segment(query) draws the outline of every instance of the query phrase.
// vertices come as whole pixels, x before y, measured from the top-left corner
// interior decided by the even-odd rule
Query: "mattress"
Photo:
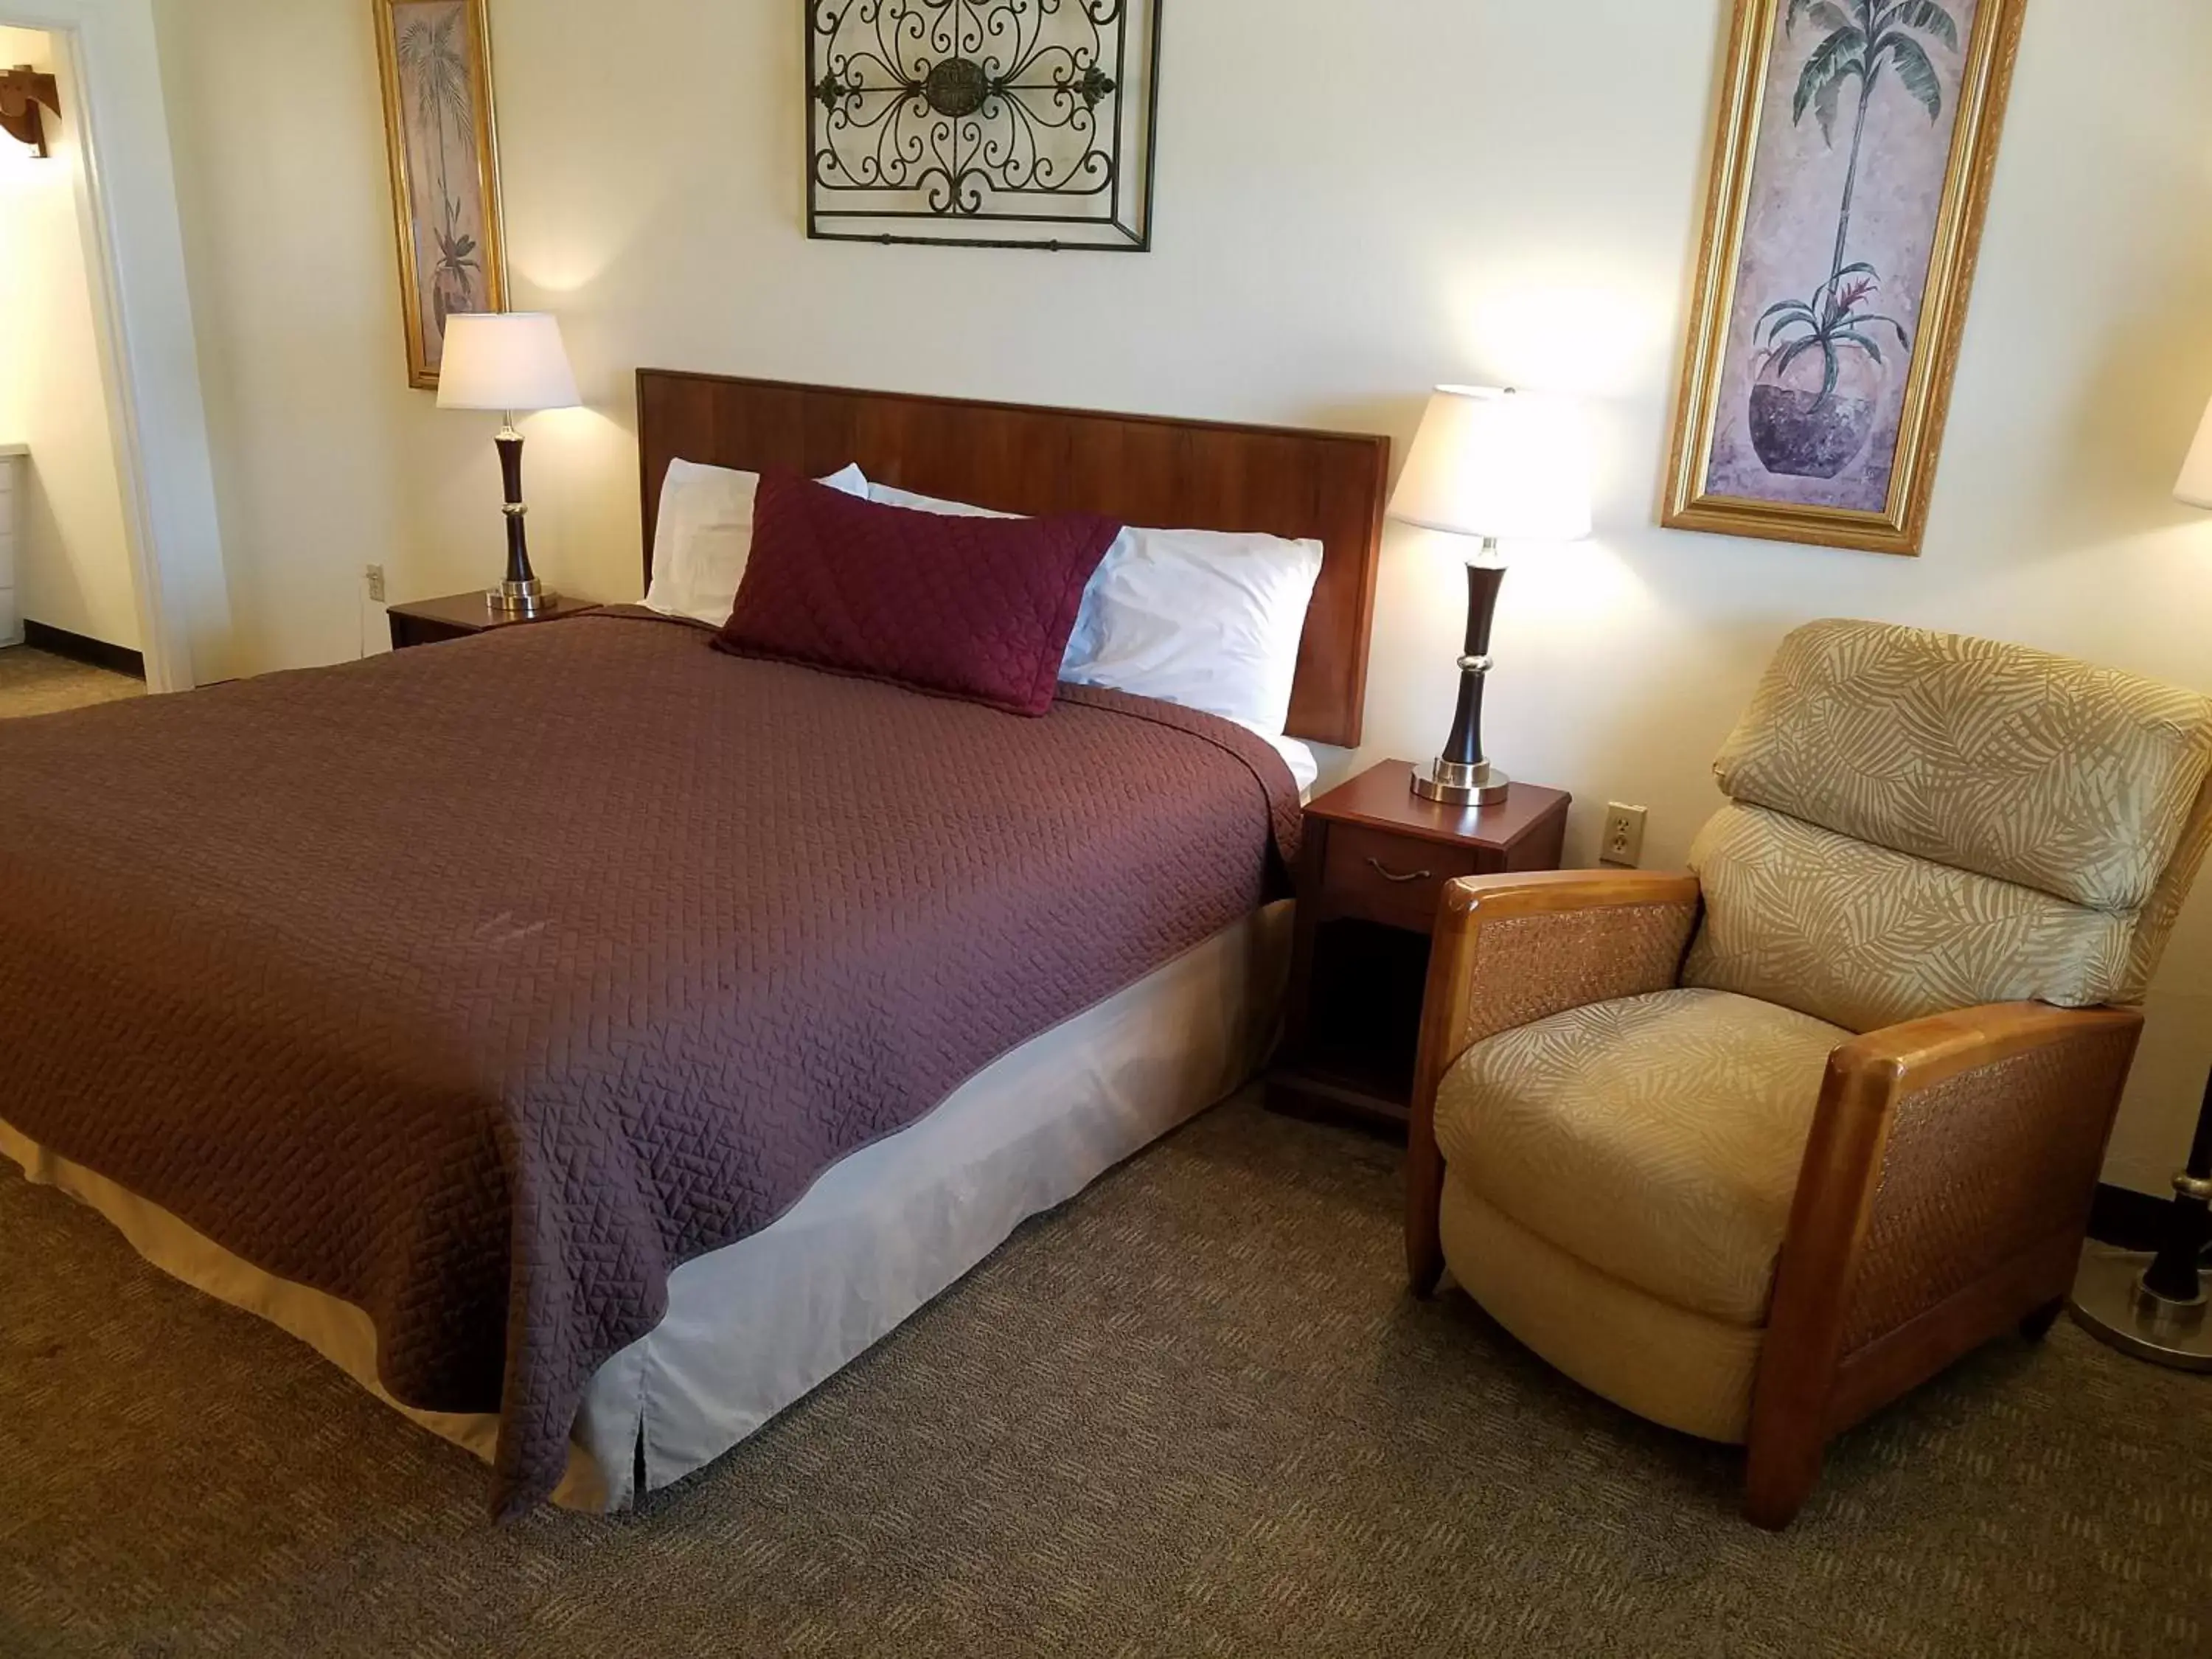
[[[1236,1088],[1255,1073],[1274,1041],[1289,965],[1291,904],[1280,901],[1237,922],[1146,978],[1006,1054],[968,1081],[917,1124],[844,1158],[769,1228],[675,1268],[661,1325],[605,1363],[585,1391],[555,1502],[581,1510],[617,1510],[710,1463],[872,1345],[990,1254],[1022,1221],[1066,1201],[1104,1172]],[[208,1294],[267,1319],[308,1344],[388,1406],[489,1462],[497,1442],[495,1415],[428,1413],[400,1405],[378,1383],[375,1328],[358,1307],[260,1271],[158,1206],[0,1122],[0,1149],[32,1179],[67,1191],[105,1216],[150,1263]]]

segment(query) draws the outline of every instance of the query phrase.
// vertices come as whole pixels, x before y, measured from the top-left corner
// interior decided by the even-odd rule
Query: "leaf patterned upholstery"
[[[2138,916],[2131,948],[2130,981],[2147,987],[2155,973],[2179,915],[2212,847],[2212,773],[2209,773],[2183,830],[2178,846],[2150,899]]]
[[[1850,1035],[1836,1026],[1778,1006],[1717,991],[1680,988],[1589,1005],[1503,1032],[1472,1047],[1441,1080],[1433,1121],[1451,1178],[1529,1231],[1601,1272],[1662,1301],[1739,1327],[1762,1325],[1828,1054]]]
[[[1651,1421],[1721,1443],[1741,1443],[1747,1437],[1756,1372],[1765,1331],[1697,1314],[1633,1287],[1559,1249],[1470,1192],[1455,1170],[1439,1197],[1439,1234],[1455,1279],[1498,1322],[1528,1347],[1594,1392]]]
[[[2140,1002],[2212,831],[2212,699],[2189,691],[2019,647],[1865,622],[1824,621],[1796,630],[1784,642],[1714,769],[1732,802],[1702,830],[1692,854],[1707,908],[1683,981],[1771,1000],[1858,1032],[1960,1006],[2027,998],[2070,1006]]]
[[[2131,954],[2136,919],[2074,905],[2039,891],[1865,843],[1762,808],[1730,805],[1705,824],[1691,852],[1706,899],[1706,915],[1684,968],[1684,983],[1767,999],[1858,1033],[1946,1011],[1997,1001],[2035,999],[2071,1007],[2141,1000]]]
[[[1730,799],[1771,809],[1854,838],[2112,912],[2141,911],[2173,859],[2212,764],[2212,700],[2190,691],[2022,647],[1869,622],[1826,620],[1799,628],[1785,639],[1714,769]]]

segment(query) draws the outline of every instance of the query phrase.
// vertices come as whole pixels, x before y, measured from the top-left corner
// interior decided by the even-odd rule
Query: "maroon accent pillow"
[[[1020,520],[956,517],[870,502],[799,477],[769,474],[757,487],[750,554],[732,615],[714,642],[722,650],[858,673],[1036,717],[1048,711],[1085,587],[1121,527],[1109,520],[1085,514]]]

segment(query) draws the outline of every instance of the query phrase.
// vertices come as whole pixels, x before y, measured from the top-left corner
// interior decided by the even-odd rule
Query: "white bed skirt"
[[[1249,1079],[1274,1042],[1289,963],[1291,907],[1285,901],[1249,916],[1130,988],[1006,1054],[960,1087],[924,1120],[842,1160],[769,1228],[680,1266],[671,1274],[668,1315],[654,1331],[605,1362],[591,1382],[572,1433],[568,1467],[555,1503],[599,1511],[629,1507],[639,1489],[657,1490],[712,1462],[850,1361],[988,1255],[1023,1220],[1071,1199],[1100,1175]],[[496,1417],[422,1412],[395,1402],[376,1382],[374,1329],[356,1306],[253,1267],[156,1206],[41,1147],[0,1121],[0,1154],[99,1211],[151,1263],[206,1293],[262,1316],[302,1340],[407,1418],[489,1462],[496,1439]]]

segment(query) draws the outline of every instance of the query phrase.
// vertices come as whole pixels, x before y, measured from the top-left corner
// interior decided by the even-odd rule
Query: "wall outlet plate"
[[[365,572],[368,596],[371,602],[380,605],[385,603],[386,597],[385,571],[381,564],[372,563],[366,566]]]
[[[1634,868],[1640,865],[1645,832],[1647,811],[1645,806],[1613,802],[1608,803],[1600,846],[1600,861],[1604,864]]]

